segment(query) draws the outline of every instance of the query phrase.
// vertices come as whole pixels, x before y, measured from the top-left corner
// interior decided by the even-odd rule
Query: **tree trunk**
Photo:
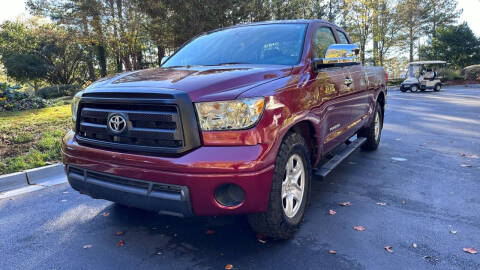
[[[409,58],[410,62],[413,62],[414,60],[414,33],[413,35],[414,30],[413,27],[410,27],[409,32]]]
[[[157,45],[158,52],[157,53],[158,61],[158,65],[161,66],[162,64],[162,60],[165,55],[165,48],[162,46],[161,45]]]
[[[93,54],[91,45],[87,45],[87,60],[86,58],[88,72],[90,81],[96,81],[96,77],[95,72],[93,61],[94,56]],[[84,39],[87,40],[89,37],[88,24],[85,16],[83,14],[82,18],[82,22],[83,28],[82,30]]]
[[[103,77],[107,76],[107,66],[106,62],[107,58],[105,46],[101,44],[99,45],[97,45],[97,55],[100,67],[100,73],[101,77]]]

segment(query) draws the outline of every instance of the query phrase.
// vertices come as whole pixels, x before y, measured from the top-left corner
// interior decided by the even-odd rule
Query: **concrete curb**
[[[0,199],[28,192],[63,183],[67,181],[63,165],[62,163],[55,164],[33,169],[27,170],[20,172],[0,176]]]

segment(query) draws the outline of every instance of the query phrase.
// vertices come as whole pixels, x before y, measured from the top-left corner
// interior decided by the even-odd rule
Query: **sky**
[[[463,8],[463,13],[461,17],[458,22],[461,23],[466,21],[472,29],[476,35],[480,37],[480,17],[478,13],[480,10],[480,0],[459,0],[458,8]],[[11,20],[23,15],[27,15],[28,13],[25,8],[25,0],[0,0],[0,23],[6,20]]]

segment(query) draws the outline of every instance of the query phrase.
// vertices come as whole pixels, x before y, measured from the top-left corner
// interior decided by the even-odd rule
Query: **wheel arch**
[[[319,145],[317,140],[318,136],[317,131],[315,128],[315,124],[312,120],[304,119],[295,123],[284,133],[282,137],[282,142],[286,135],[290,132],[294,132],[301,135],[304,139],[310,152],[311,165],[314,166],[317,162],[320,156],[320,152]]]

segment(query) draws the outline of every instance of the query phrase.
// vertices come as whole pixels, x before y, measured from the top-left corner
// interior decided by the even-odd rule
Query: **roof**
[[[294,20],[277,20],[267,21],[255,22],[243,24],[238,24],[241,25],[248,25],[275,24],[280,24],[299,23],[309,23],[316,22],[338,27],[334,24],[330,22],[324,20],[316,19],[298,19]]]
[[[409,65],[420,65],[437,64],[447,64],[447,62],[445,61],[436,60],[434,61],[422,61],[410,62]]]

